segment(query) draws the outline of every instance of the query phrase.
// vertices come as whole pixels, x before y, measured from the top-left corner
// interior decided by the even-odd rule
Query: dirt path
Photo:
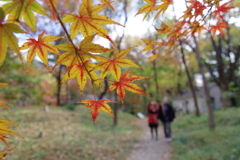
[[[171,147],[171,143],[166,142],[163,133],[163,129],[161,125],[159,126],[158,130],[158,134],[159,138],[157,142],[155,139],[153,141],[151,138],[150,130],[148,126],[147,119],[140,119],[135,123],[142,128],[144,132],[142,136],[139,140],[139,142],[135,144],[133,149],[130,154],[126,160],[171,160],[171,151],[172,151]]]

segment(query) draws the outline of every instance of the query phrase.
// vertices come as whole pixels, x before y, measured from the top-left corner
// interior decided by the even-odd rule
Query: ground
[[[163,134],[163,130],[162,126],[159,126],[158,131],[159,138],[157,142],[155,139],[153,141],[151,138],[150,130],[148,126],[147,119],[138,119],[140,120],[136,121],[136,125],[137,125],[142,128],[143,132],[143,134],[140,138],[139,140],[134,146],[133,150],[132,150],[127,158],[127,160],[171,160],[171,151],[172,151],[171,147],[171,143],[166,142]]]

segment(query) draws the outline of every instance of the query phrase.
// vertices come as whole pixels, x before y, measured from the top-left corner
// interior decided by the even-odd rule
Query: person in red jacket
[[[148,122],[151,132],[152,139],[154,139],[154,133],[153,133],[155,129],[156,136],[156,140],[158,140],[158,119],[159,107],[156,102],[155,100],[151,100],[148,106]]]

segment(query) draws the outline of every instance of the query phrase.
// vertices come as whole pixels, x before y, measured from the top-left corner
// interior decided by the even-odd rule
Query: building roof
[[[189,89],[187,90],[185,90],[180,93],[174,97],[174,100],[179,100],[193,98],[192,93],[193,92]],[[200,98],[204,97],[205,93],[204,92],[204,87],[202,86],[203,87],[194,88],[195,92],[197,97]],[[210,83],[208,83],[208,87],[210,90],[215,87],[219,87],[215,84],[217,83],[212,82]]]

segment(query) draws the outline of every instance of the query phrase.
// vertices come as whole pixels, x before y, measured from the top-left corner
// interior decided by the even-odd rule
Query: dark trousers
[[[166,138],[171,138],[171,122],[163,122],[164,129],[164,133]]]
[[[155,129],[156,140],[158,140],[158,124],[149,123],[149,125],[151,132],[152,140],[154,137],[154,131]]]

